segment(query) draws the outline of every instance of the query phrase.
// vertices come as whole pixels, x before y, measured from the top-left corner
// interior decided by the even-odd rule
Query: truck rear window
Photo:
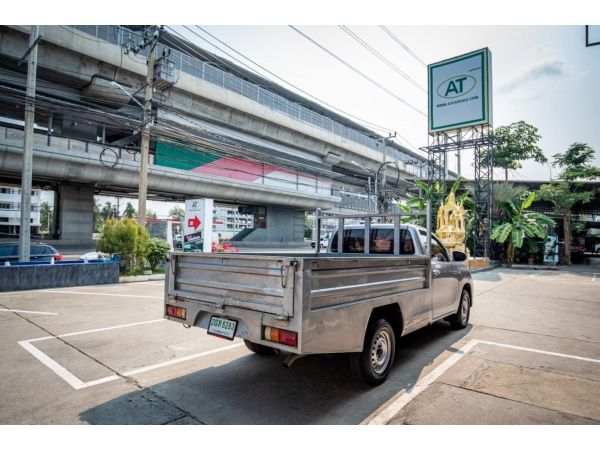
[[[371,254],[393,254],[394,248],[394,242],[393,229],[389,228],[377,228],[371,230],[370,251]],[[343,253],[364,253],[364,229],[344,229]],[[400,254],[407,255],[411,255],[415,253],[415,248],[411,233],[406,229],[400,229]],[[337,232],[333,234],[330,251],[332,252],[338,252],[338,247]]]

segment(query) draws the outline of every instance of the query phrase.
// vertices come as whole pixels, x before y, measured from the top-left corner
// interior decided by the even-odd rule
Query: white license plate
[[[228,319],[221,317],[215,316],[211,316],[211,317],[207,331],[208,334],[227,339],[233,340],[236,332],[238,322],[235,320]]]

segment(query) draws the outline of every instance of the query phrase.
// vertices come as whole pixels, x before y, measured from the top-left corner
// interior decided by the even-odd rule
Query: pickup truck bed
[[[238,320],[236,336],[260,344],[299,354],[342,352],[356,352],[362,350],[365,329],[373,308],[396,304],[406,313],[402,317],[413,317],[413,321],[399,324],[403,334],[429,318],[426,312],[429,308],[427,300],[429,259],[422,256],[396,256],[317,254],[233,254],[173,253],[171,257],[167,274],[166,291],[167,304],[186,308],[186,319],[168,318],[207,329],[211,315]],[[263,327],[274,327],[298,332],[297,348],[264,340]]]

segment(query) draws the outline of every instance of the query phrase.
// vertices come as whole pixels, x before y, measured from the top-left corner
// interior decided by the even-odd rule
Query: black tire
[[[464,289],[461,294],[460,300],[458,308],[457,313],[451,316],[447,320],[451,323],[452,328],[457,329],[464,329],[468,324],[470,316],[470,306],[471,302],[470,297],[468,290]]]
[[[276,349],[266,346],[259,344],[257,344],[247,340],[243,340],[247,348],[251,351],[257,354],[267,356],[273,355],[276,353]]]
[[[353,374],[357,379],[370,385],[375,386],[382,384],[386,379],[393,365],[395,354],[395,338],[393,329],[387,320],[383,319],[379,319],[370,323],[367,329],[365,340],[362,352],[350,354],[350,364]]]

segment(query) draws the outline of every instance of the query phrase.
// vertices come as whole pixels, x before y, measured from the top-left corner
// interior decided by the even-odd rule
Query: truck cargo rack
[[[426,254],[431,259],[431,235],[432,231],[431,214],[431,203],[427,201],[426,211],[414,213],[394,213],[390,214],[380,213],[348,214],[330,214],[324,213],[318,208],[315,215],[316,225],[316,240],[315,253],[320,254],[321,226],[321,220],[338,220],[338,229],[343,231],[337,233],[337,251],[338,255],[344,254],[343,247],[345,219],[364,219],[364,254],[371,254],[370,249],[370,239],[366,237],[371,235],[371,220],[374,218],[393,219],[394,229],[394,242],[393,255],[400,256],[400,239],[401,217],[415,217],[426,216],[426,227],[427,231],[426,244]]]

